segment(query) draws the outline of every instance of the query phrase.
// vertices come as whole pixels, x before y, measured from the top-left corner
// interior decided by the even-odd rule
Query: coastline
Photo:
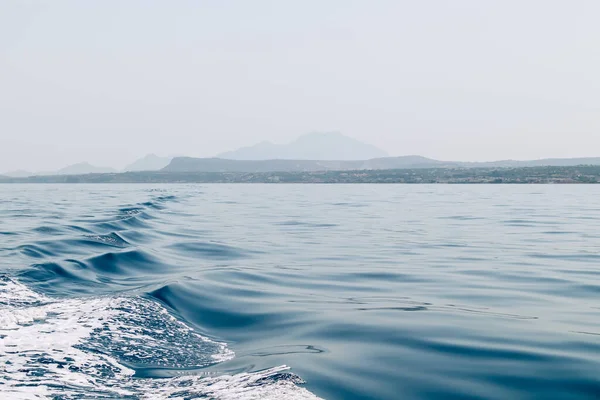
[[[192,171],[182,172],[158,171],[114,173],[102,173],[79,175],[34,176],[23,178],[0,177],[0,183],[36,183],[124,183],[128,184],[143,183],[264,183],[280,184],[284,183],[303,184],[462,184],[591,184],[600,183],[600,166],[594,165],[561,167],[555,166],[506,168],[426,168],[375,170],[356,170],[352,171],[342,170],[294,172],[209,172]]]

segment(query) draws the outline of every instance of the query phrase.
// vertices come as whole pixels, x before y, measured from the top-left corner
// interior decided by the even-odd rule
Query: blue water
[[[280,399],[599,398],[600,386],[600,186],[303,185],[0,185],[0,398],[151,398]]]

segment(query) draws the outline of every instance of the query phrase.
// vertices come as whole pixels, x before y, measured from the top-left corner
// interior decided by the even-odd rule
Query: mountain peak
[[[152,171],[159,170],[167,166],[171,162],[172,157],[161,157],[155,154],[147,154],[147,155],[137,160],[123,169],[127,172]]]
[[[253,146],[245,147],[218,155],[221,158],[239,160],[262,160],[283,159],[306,160],[363,160],[388,156],[384,151],[372,145],[357,140],[337,132],[313,132],[301,136],[287,144],[279,145],[263,141]]]
[[[113,169],[105,167],[98,167],[94,166],[87,162],[80,162],[63,168],[57,171],[55,175],[75,175],[97,173],[112,173],[117,171]]]

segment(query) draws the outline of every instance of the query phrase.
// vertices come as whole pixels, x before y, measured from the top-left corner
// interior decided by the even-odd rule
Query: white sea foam
[[[209,377],[191,375],[168,379],[133,378],[135,367],[168,368],[196,368],[211,365],[231,358],[235,355],[224,344],[203,337],[172,316],[159,304],[144,298],[110,297],[58,300],[48,298],[11,279],[0,277],[0,391],[2,399],[58,398],[63,399],[107,398],[156,399],[177,399],[203,397],[226,400],[235,399],[318,399],[313,394],[296,385],[303,382],[296,376],[286,372],[286,366],[259,372]]]
[[[318,400],[319,398],[307,390],[298,386],[303,381],[296,376],[285,372],[289,369],[286,365],[255,373],[245,373],[228,376],[223,376],[207,378],[193,377],[182,377],[169,380],[168,382],[150,385],[154,387],[150,390],[146,387],[146,392],[141,398],[145,400],[204,398],[223,400],[283,400],[287,399],[300,400]]]

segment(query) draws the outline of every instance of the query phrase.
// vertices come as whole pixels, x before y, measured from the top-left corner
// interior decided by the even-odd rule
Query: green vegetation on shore
[[[413,184],[424,183],[468,184],[497,183],[518,183],[535,184],[558,183],[600,183],[600,165],[584,165],[563,167],[557,166],[511,168],[433,168],[373,170],[335,171],[280,172],[171,172],[165,171],[112,173],[60,176],[38,176],[23,178],[0,177],[0,182],[9,183],[409,183]]]

